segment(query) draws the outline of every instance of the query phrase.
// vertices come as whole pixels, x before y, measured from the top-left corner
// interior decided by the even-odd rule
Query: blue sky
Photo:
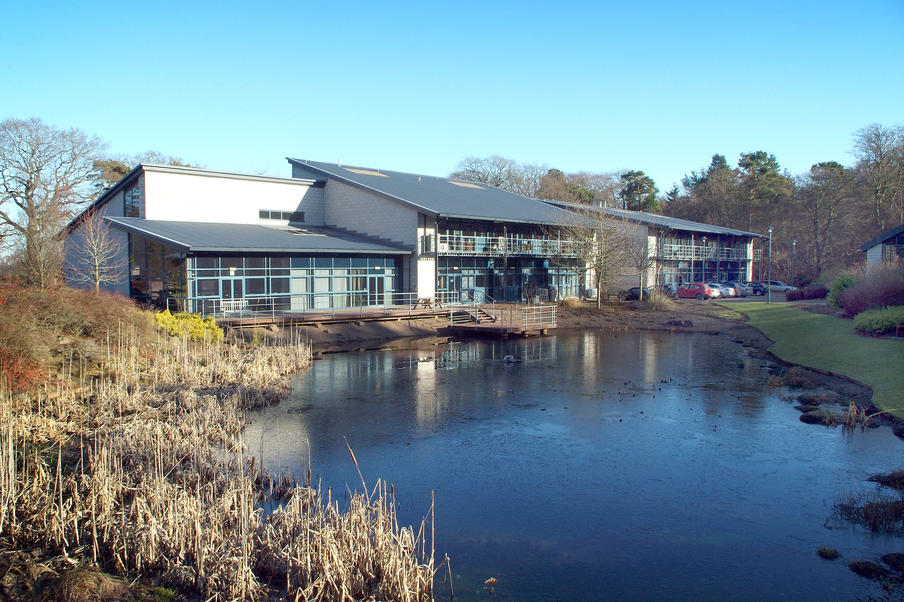
[[[825,159],[851,164],[852,133],[868,124],[904,125],[904,0],[798,2],[789,0],[750,3],[590,2],[320,3],[316,2],[118,3],[6,3],[0,49],[0,119],[38,117],[59,128],[75,127],[108,140],[111,154],[156,150],[210,168],[289,177],[285,156],[445,176],[465,157],[498,154],[523,163],[541,163],[567,172],[639,169],[653,177],[662,192],[720,152],[733,164],[741,152],[763,150],[775,154],[782,166],[796,174]]]

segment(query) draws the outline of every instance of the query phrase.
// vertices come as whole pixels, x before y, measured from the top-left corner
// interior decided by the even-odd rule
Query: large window
[[[148,240],[129,233],[129,255],[130,296],[142,302],[149,303],[159,307],[180,307],[179,303],[188,296],[186,265],[186,257],[181,251],[155,241]]]
[[[194,283],[193,292],[198,310],[209,311],[215,310],[218,298],[234,299],[240,290],[246,307],[263,311],[278,310],[301,311],[314,308],[333,309],[393,303],[399,275],[396,258],[389,256],[297,256],[293,257],[279,256],[250,255],[246,256],[200,256],[192,258],[189,264],[189,277]]]
[[[141,179],[138,179],[124,191],[124,200],[123,215],[126,217],[143,217],[144,211],[143,195],[142,188],[143,188]]]

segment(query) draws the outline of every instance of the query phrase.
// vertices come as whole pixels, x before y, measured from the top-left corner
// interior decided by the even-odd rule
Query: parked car
[[[735,297],[740,296],[740,294],[736,287],[730,283],[722,281],[717,283],[715,283],[722,287],[727,294],[724,296]]]
[[[746,297],[750,294],[749,289],[747,285],[741,282],[737,281],[730,281],[726,283],[734,287],[737,292],[737,296]]]
[[[662,295],[669,298],[674,299],[678,297],[676,284],[662,284],[656,286],[655,289],[657,291]]]
[[[773,280],[768,281],[764,281],[764,285],[768,286],[769,290],[776,292],[787,292],[792,290],[796,290],[797,287],[792,286],[785,283],[781,281]]]
[[[619,300],[625,301],[634,300],[640,300],[640,287],[633,287],[626,290],[619,292],[618,296]],[[643,300],[647,300],[649,297],[649,290],[645,288],[643,290]]]
[[[766,295],[767,291],[765,287],[762,283],[758,282],[750,282],[746,284],[748,285],[749,295],[760,296]]]
[[[718,297],[721,293],[717,290],[704,283],[685,283],[678,286],[677,293],[679,298],[686,298],[702,300]]]
[[[723,298],[727,298],[733,296],[728,288],[718,283],[714,282],[710,282],[705,284],[715,290],[716,290],[720,293],[718,296]]]

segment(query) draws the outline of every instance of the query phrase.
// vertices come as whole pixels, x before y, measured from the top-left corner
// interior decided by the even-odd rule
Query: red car
[[[679,298],[690,298],[699,300],[703,300],[717,297],[721,294],[719,292],[703,283],[685,283],[678,286],[677,292]]]

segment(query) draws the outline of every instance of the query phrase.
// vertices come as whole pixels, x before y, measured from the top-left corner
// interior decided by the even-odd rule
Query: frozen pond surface
[[[866,476],[903,467],[904,444],[887,427],[851,433],[800,423],[788,390],[767,386],[768,366],[725,337],[655,333],[607,334],[588,333],[537,339],[457,343],[421,350],[363,352],[328,356],[295,378],[293,398],[251,416],[246,438],[250,449],[272,470],[288,468],[301,477],[310,466],[336,494],[362,487],[344,442],[351,444],[369,487],[378,477],[394,484],[402,522],[418,525],[436,491],[437,559],[450,555],[456,599],[576,600],[581,599],[848,599],[886,596],[881,588],[847,570],[846,562],[904,550],[900,537],[877,536],[849,527],[826,528],[832,505],[843,492],[872,490]],[[827,562],[815,554],[819,546],[837,547],[843,558]],[[436,581],[437,599],[450,597],[445,568]],[[498,579],[492,591],[483,586],[489,576]],[[522,361],[502,362],[508,353]]]

